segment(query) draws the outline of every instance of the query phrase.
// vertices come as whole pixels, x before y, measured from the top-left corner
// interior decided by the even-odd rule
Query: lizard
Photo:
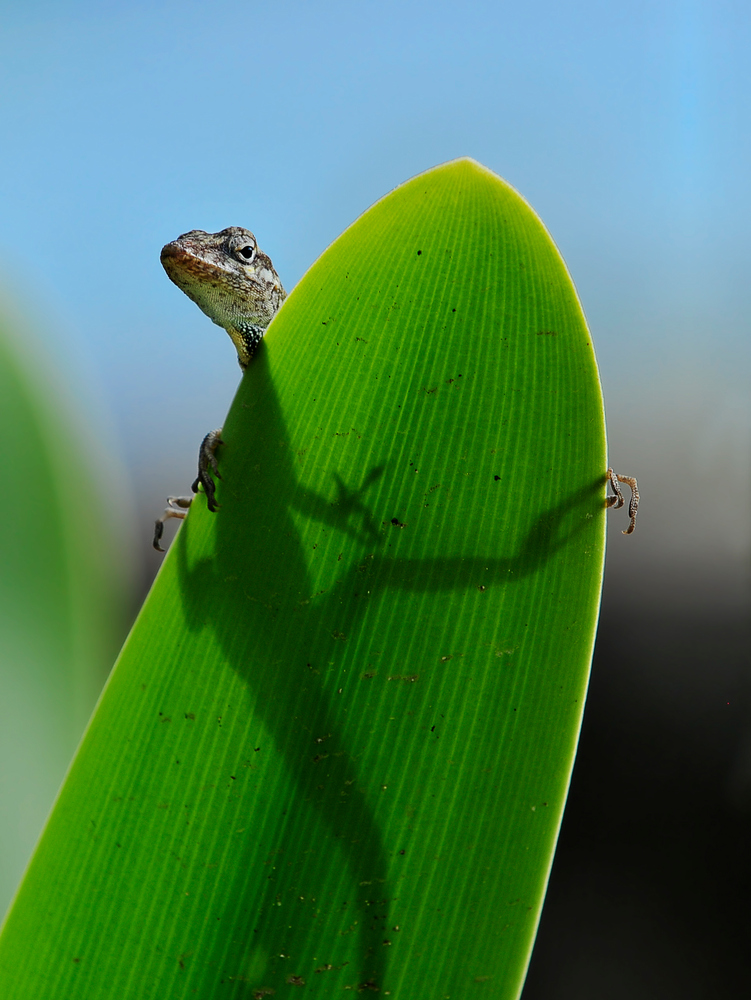
[[[260,250],[254,234],[245,228],[234,226],[213,234],[193,229],[162,247],[160,258],[168,277],[215,323],[225,329],[234,343],[241,371],[245,371],[267,328],[286,298],[286,293],[270,258]],[[222,442],[220,427],[205,436],[199,450],[198,473],[191,490],[196,494],[200,485],[206,494],[208,510],[217,511],[213,475],[221,479],[215,451]],[[166,519],[185,517],[194,497],[168,497],[165,513],[156,521],[153,543],[155,550],[164,551],[160,543]]]
[[[226,330],[235,346],[241,371],[245,371],[267,328],[285,300],[286,293],[270,258],[260,250],[253,232],[234,225],[213,235],[197,229],[186,233],[162,247],[160,260],[168,276],[213,322]],[[218,508],[212,474],[221,479],[215,452],[222,441],[220,427],[205,436],[199,450],[198,473],[191,490],[197,494],[200,485],[206,495],[208,509],[214,513]],[[617,474],[609,467],[605,477],[615,493],[606,497],[606,508],[620,509],[625,502],[618,483],[625,483],[630,487],[629,526],[622,534],[630,534],[634,531],[639,503],[639,493],[636,478]],[[163,551],[160,543],[165,521],[171,518],[184,519],[194,497],[168,497],[165,513],[156,521],[153,545],[156,550]]]

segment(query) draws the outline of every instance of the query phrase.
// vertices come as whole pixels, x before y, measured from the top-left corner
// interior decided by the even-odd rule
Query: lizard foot
[[[193,497],[168,497],[167,501],[167,505],[161,517],[155,523],[155,528],[153,540],[153,545],[154,549],[161,552],[165,551],[160,544],[163,533],[165,523],[168,519],[173,518],[184,519],[191,504]]]
[[[624,483],[628,485],[631,491],[631,497],[628,509],[630,520],[629,527],[621,533],[628,534],[634,532],[640,497],[636,478],[616,474],[610,467],[607,471],[607,478],[615,494],[606,496],[606,508],[620,509],[625,504],[624,498],[618,483]]]
[[[220,428],[206,435],[202,442],[199,450],[198,475],[192,486],[192,491],[197,494],[200,483],[207,497],[207,506],[210,511],[215,512],[218,508],[215,497],[215,484],[211,474],[221,479],[218,469],[218,464],[215,452],[218,445],[223,443],[221,437],[222,429]]]
[[[221,479],[218,469],[218,464],[215,452],[221,441],[221,428],[211,432],[203,439],[199,451],[198,475],[191,487],[194,494],[198,492],[199,485],[202,486],[207,498],[208,509],[213,512],[219,508],[215,498],[215,485],[212,474]],[[193,500],[193,496],[187,497],[168,497],[166,507],[162,515],[155,523],[153,542],[154,549],[161,552],[165,551],[160,544],[163,535],[164,525],[170,518],[184,519]]]

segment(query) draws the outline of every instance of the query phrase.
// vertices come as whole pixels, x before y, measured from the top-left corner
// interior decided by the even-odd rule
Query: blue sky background
[[[718,579],[732,575],[734,595],[743,582],[751,533],[748,500],[751,437],[748,250],[750,153],[749,128],[751,13],[746,4],[724,0],[668,0],[622,4],[592,0],[571,3],[433,2],[194,2],[29,2],[3,5],[0,17],[0,258],[6,290],[26,311],[61,379],[84,401],[109,452],[125,464],[141,536],[168,493],[184,491],[191,478],[196,444],[206,430],[222,422],[239,377],[231,344],[166,279],[157,260],[161,245],[184,230],[242,224],[254,230],[289,289],[333,238],[376,199],[413,174],[458,155],[472,155],[511,182],[538,211],[564,254],[593,329],[606,396],[613,465],[641,476],[645,501],[638,535],[611,543],[611,572],[638,573],[643,559],[668,581],[680,563],[681,596],[703,601],[718,592],[697,593],[711,563]]]

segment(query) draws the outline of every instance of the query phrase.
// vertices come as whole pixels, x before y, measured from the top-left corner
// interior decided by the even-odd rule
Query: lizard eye
[[[252,244],[246,244],[246,245],[236,248],[235,253],[238,257],[243,259],[246,262],[250,262],[255,257],[256,249]]]

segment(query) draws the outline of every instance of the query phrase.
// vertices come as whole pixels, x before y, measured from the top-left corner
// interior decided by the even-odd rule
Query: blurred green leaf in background
[[[218,514],[209,514],[200,496],[169,554],[104,693],[0,939],[0,993],[6,999],[123,998],[333,996],[346,989],[403,998],[516,997],[521,989],[557,838],[580,725],[599,605],[604,548],[605,439],[601,394],[591,339],[569,274],[542,223],[513,188],[468,158],[422,173],[375,204],[328,249],[294,289],[245,375],[224,427]]]
[[[42,342],[29,331],[27,323],[6,306],[0,319],[0,459],[5,475],[0,497],[0,799],[0,913],[8,905],[111,666],[123,625],[129,572],[116,538],[116,528],[103,515],[105,493],[92,467],[96,435],[88,433],[50,373]]]

